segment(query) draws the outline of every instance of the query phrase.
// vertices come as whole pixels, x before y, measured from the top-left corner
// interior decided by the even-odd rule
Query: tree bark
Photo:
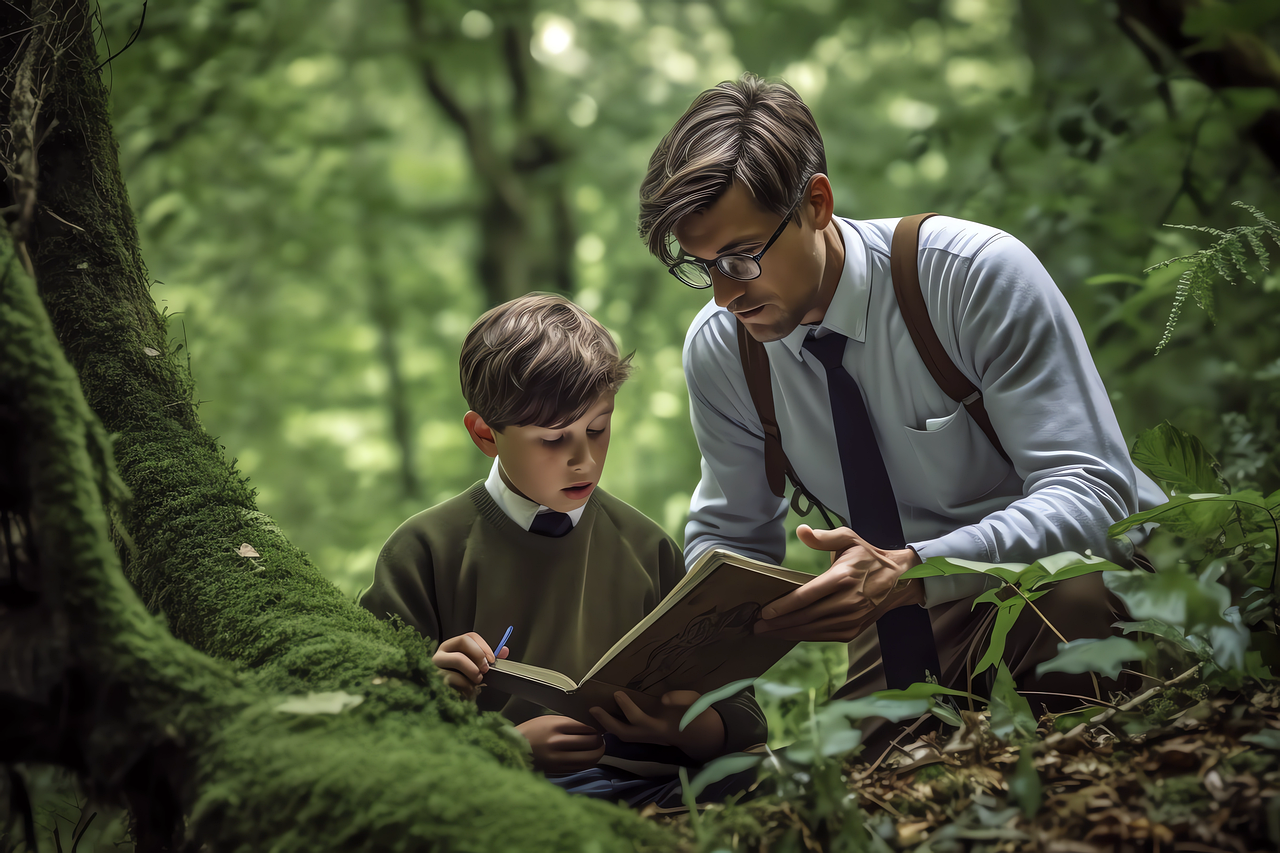
[[[622,809],[566,795],[528,773],[518,737],[494,715],[481,715],[443,686],[417,633],[375,620],[328,583],[255,505],[253,495],[200,426],[192,402],[192,382],[168,352],[165,323],[154,307],[116,154],[86,1],[0,5],[0,53],[5,69],[29,67],[27,75],[7,74],[0,102],[6,163],[30,163],[8,186],[8,227],[0,239],[0,519],[4,559],[0,591],[0,762],[39,761],[69,766],[96,788],[121,792],[130,806],[139,850],[495,850],[634,849],[640,839],[663,847],[664,834]],[[338,692],[339,705],[288,711],[281,693]],[[46,625],[34,638],[15,626]]]
[[[521,2],[499,14],[493,39],[501,52],[508,97],[493,96],[488,107],[468,109],[458,97],[453,85],[462,74],[445,75],[431,53],[431,46],[452,38],[454,21],[432,13],[422,0],[406,0],[406,21],[417,45],[416,64],[426,92],[460,133],[479,188],[479,209],[476,218],[479,245],[476,257],[476,272],[490,306],[513,299],[533,290],[556,291],[569,296],[573,290],[573,253],[576,243],[575,228],[566,198],[564,168],[568,153],[552,127],[534,116],[530,106],[529,44],[532,34],[525,23],[534,17],[528,2]]]

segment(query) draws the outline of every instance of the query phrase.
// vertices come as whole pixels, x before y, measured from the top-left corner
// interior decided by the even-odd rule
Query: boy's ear
[[[468,411],[464,416],[464,423],[472,440],[476,445],[487,457],[494,458],[499,454],[494,437],[494,432],[476,411]]]

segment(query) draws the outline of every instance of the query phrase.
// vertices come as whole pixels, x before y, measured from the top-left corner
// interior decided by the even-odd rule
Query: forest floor
[[[942,851],[1044,851],[1048,853],[1101,853],[1105,851],[1187,851],[1191,853],[1259,853],[1280,850],[1280,684],[1265,690],[1209,696],[1204,688],[1162,691],[1100,723],[1080,725],[1067,718],[1042,717],[1036,737],[1016,746],[993,737],[986,715],[965,714],[964,725],[940,735],[928,735],[870,765],[855,758],[842,764],[839,777],[850,793],[840,798],[816,789],[820,780],[809,777],[809,790],[796,790],[793,780],[763,779],[765,789],[791,786],[787,800],[770,793],[744,803],[708,806],[696,818],[653,816],[681,833],[686,850],[785,851],[883,850]]]

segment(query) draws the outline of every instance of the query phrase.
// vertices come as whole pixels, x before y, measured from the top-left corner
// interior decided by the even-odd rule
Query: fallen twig
[[[1065,733],[1054,733],[1045,738],[1041,743],[1042,748],[1050,748],[1065,740],[1079,736],[1088,728],[1104,724],[1118,712],[1131,710],[1141,705],[1154,696],[1168,688],[1192,678],[1200,670],[1200,664],[1197,664],[1187,671],[1163,683],[1150,688],[1122,705],[1109,708],[1088,722],[1082,723]]]

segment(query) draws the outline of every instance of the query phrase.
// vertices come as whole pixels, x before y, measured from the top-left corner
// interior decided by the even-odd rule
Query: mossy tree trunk
[[[121,792],[129,804],[139,849],[282,850],[521,850],[626,849],[664,842],[656,830],[622,809],[567,796],[528,772],[517,737],[444,689],[417,634],[378,622],[343,597],[254,505],[253,495],[198,424],[189,380],[168,353],[164,319],[154,309],[126,192],[120,177],[87,1],[0,4],[3,154],[11,175],[3,202],[9,225],[0,241],[0,624],[0,762],[48,762],[70,767],[95,789]],[[281,711],[283,694],[328,691],[361,698],[360,704],[330,714]],[[260,556],[241,556],[243,542]]]

